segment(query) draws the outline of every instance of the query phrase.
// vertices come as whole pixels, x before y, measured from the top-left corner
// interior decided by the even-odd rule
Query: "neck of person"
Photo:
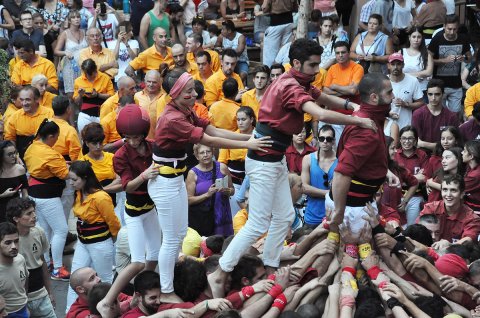
[[[210,71],[204,71],[202,75],[202,73],[200,73],[203,80],[204,78],[205,82],[212,74],[213,76],[213,72],[210,68]]]
[[[264,94],[267,86],[266,86],[262,89],[257,89],[256,87],[256,95],[257,99],[263,97]]]
[[[148,91],[146,92],[148,97],[151,99],[153,99],[157,97],[160,93],[160,89],[158,92],[148,92]]]
[[[253,131],[254,127],[252,126],[251,126],[246,130],[240,130],[240,133],[244,134],[248,134],[250,135]]]
[[[298,151],[297,152],[301,153],[303,152],[305,148],[305,144],[304,142],[300,143],[293,142],[293,144],[294,148]]]
[[[101,44],[97,45],[94,45],[90,46],[92,51],[95,53],[98,53],[102,51],[103,49],[103,48]]]
[[[471,159],[468,163],[469,168],[473,170],[474,169],[479,165],[474,159]]]
[[[200,170],[205,171],[209,171],[213,169],[214,167],[213,163],[213,159],[207,164],[205,164],[201,162],[199,162],[199,166]]]
[[[69,118],[70,118],[68,114],[66,113],[62,115],[55,115],[54,118],[63,120],[68,122]]]
[[[70,31],[79,31],[80,29],[80,25],[74,25],[70,23],[70,28],[69,26]]]
[[[335,154],[333,150],[333,148],[332,148],[328,150],[324,150],[320,148],[319,152],[320,158],[319,157],[320,161],[324,158],[328,158],[334,155]]]
[[[33,65],[38,61],[39,57],[37,54],[34,54],[33,56],[28,62],[29,65]]]
[[[326,34],[326,35],[320,32],[319,34],[319,38],[324,39],[329,39],[329,41],[332,37],[332,34],[334,33],[328,34]]]
[[[89,157],[95,160],[99,160],[103,159],[103,151],[102,151],[97,155],[96,155],[91,151],[89,151],[88,154]]]
[[[155,44],[156,49],[160,54],[165,55],[167,51],[167,47],[166,46],[164,47],[158,46],[160,45]]]
[[[402,150],[403,154],[408,157],[409,157],[415,153],[416,149],[417,148],[413,147],[412,148],[407,150],[403,149]]]
[[[0,253],[0,264],[5,265],[9,265],[13,264],[13,262],[14,258],[12,257],[5,256]]]
[[[153,10],[155,14],[160,15],[165,11],[161,10],[160,9],[160,2],[158,2],[156,1],[154,5],[154,6]]]
[[[454,205],[449,207],[445,205],[445,210],[447,214],[448,215],[450,216],[456,214],[458,212],[462,205],[462,201],[460,200]]]
[[[38,110],[40,106],[39,105],[35,107],[34,108],[33,106],[29,112],[24,112],[28,115],[32,116],[37,113]]]
[[[25,236],[29,234],[30,232],[30,227],[26,227],[19,224],[17,224],[17,229],[19,233],[20,236]]]
[[[393,82],[397,83],[402,81],[405,77],[405,73],[401,72],[403,73],[399,73],[401,74],[397,76],[392,74],[390,76],[390,80]]]
[[[29,28],[27,28],[23,27],[22,29],[24,33],[28,34],[29,36],[34,30],[34,28],[33,27]]]
[[[367,35],[373,36],[374,39],[377,35],[378,35],[379,31],[372,32],[368,31],[367,30]]]
[[[427,104],[428,109],[433,112],[440,112],[442,110],[443,106],[441,102],[440,101],[437,105]]]
[[[17,163],[10,164],[12,163],[8,163],[4,162],[0,165],[0,175],[4,174],[2,173],[9,170],[13,168],[16,164]]]

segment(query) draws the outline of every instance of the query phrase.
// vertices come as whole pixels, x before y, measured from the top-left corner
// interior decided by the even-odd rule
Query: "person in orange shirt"
[[[197,80],[194,80],[195,90],[197,94],[196,101],[193,107],[194,112],[196,113],[199,118],[203,118],[204,119],[209,120],[210,116],[208,110],[208,109],[204,104],[204,98],[205,92],[204,87],[201,81]]]
[[[97,28],[89,28],[86,33],[86,37],[89,45],[89,47],[82,49],[79,54],[79,64],[82,65],[84,61],[88,59],[92,59],[96,64],[98,68],[98,71],[102,72],[108,75],[110,79],[114,79],[118,72],[118,63],[113,51],[109,49],[102,46],[103,42],[103,35],[101,30]]]
[[[164,93],[161,86],[162,80],[160,74],[157,70],[151,70],[146,73],[144,81],[145,82],[145,86],[144,90],[136,93],[134,97],[136,105],[137,104],[148,112],[150,119],[150,127],[149,132],[147,137],[150,139],[154,139],[156,120],[157,103],[160,98]]]
[[[70,176],[66,161],[61,154],[52,148],[58,140],[60,128],[56,123],[48,119],[44,119],[40,126],[36,135],[37,139],[30,145],[25,153],[24,160],[27,170],[30,174],[28,183],[29,185],[29,196],[35,201],[38,220],[40,225],[44,230],[50,243],[53,262],[53,270],[50,277],[55,280],[69,281],[70,274],[63,265],[62,260],[62,256],[68,231],[67,221],[64,215],[61,197],[65,184],[65,180],[71,177]],[[48,250],[44,255],[46,263],[49,264],[50,258]]]
[[[174,66],[172,66],[172,67],[185,69],[189,74],[193,76],[197,73],[198,73],[198,67],[195,62],[189,62],[186,57],[185,48],[180,44],[176,44],[172,46],[172,54],[174,61]]]
[[[129,95],[120,97],[118,107],[114,110],[101,119],[100,123],[103,128],[105,136],[104,142],[104,150],[107,152],[114,153],[126,142],[117,131],[116,123],[118,114],[126,105],[130,104],[134,104],[134,97]]]
[[[32,41],[28,39],[17,39],[14,44],[18,56],[21,60],[13,67],[11,78],[12,83],[18,86],[23,86],[31,84],[33,76],[40,74],[44,74],[48,79],[48,84],[46,89],[52,92],[56,92],[58,88],[58,80],[54,64],[50,61],[36,54],[35,53],[35,47]]]
[[[48,80],[46,76],[42,74],[36,74],[32,79],[31,85],[39,90],[41,96],[39,102],[40,106],[48,108],[52,108],[52,104],[53,100],[57,95],[50,92],[46,90],[48,84]]]
[[[86,59],[81,65],[82,75],[74,81],[74,92],[73,99],[76,104],[80,106],[80,111],[77,122],[78,131],[81,132],[86,125],[92,122],[99,123],[100,107],[104,101],[114,94],[113,84],[109,76],[102,72],[98,71],[96,63],[91,59]]]
[[[192,63],[195,63],[197,56],[200,52],[206,52],[210,55],[211,59],[211,65],[213,72],[217,72],[220,68],[220,59],[219,55],[216,51],[203,49],[204,40],[201,34],[195,33],[191,33],[188,37],[186,41],[185,47],[187,51],[187,60]]]
[[[107,99],[100,107],[100,121],[107,115],[111,112],[115,110],[118,106],[120,98],[124,96],[134,96],[136,92],[136,84],[134,80],[128,76],[123,76],[118,79],[117,85],[118,91],[112,96]]]
[[[20,158],[22,158],[27,148],[34,139],[40,125],[45,118],[53,118],[53,111],[54,110],[39,106],[40,93],[37,89],[31,86],[26,86],[20,90],[18,98],[22,106],[22,108],[11,115],[5,127],[5,140],[15,141]]]
[[[3,118],[2,118],[4,126],[6,126],[8,121],[8,120],[13,113],[22,108],[22,106],[18,97],[20,89],[17,87],[12,87],[10,93],[10,102],[7,107],[4,113],[3,114]]]
[[[205,83],[205,92],[206,90],[205,98],[206,106],[210,107],[215,101],[219,101],[223,96],[222,85],[224,81],[228,78],[233,78],[237,81],[239,89],[239,93],[235,100],[241,101],[241,94],[245,93],[244,85],[242,80],[238,74],[234,72],[238,60],[238,56],[235,50],[229,48],[222,51],[221,69],[208,78]]]
[[[198,80],[202,82],[204,86],[206,82],[209,77],[213,75],[213,72],[211,64],[211,56],[209,52],[205,51],[200,51],[202,52],[198,52],[195,58],[197,66],[199,71],[193,76],[194,80]]]
[[[228,78],[223,82],[222,89],[225,96],[219,101],[212,104],[209,111],[210,115],[210,121],[213,126],[224,129],[234,132],[238,129],[236,118],[236,113],[240,106],[240,104],[234,101],[234,100],[238,93],[238,84],[236,80],[232,78]]]
[[[171,48],[167,46],[167,33],[162,27],[157,27],[154,31],[153,39],[155,44],[141,53],[132,61],[129,64],[125,70],[125,74],[133,78],[138,79],[134,71],[141,70],[145,73],[149,70],[158,70],[163,62],[170,66],[174,65],[174,63]]]
[[[254,111],[257,118],[259,110],[261,101],[265,91],[269,83],[270,77],[270,69],[267,65],[263,65],[255,68],[254,73],[254,77],[253,82],[255,88],[249,90],[242,95],[242,99],[241,106],[250,106]]]

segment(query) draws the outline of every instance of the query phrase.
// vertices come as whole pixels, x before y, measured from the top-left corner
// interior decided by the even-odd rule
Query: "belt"
[[[184,173],[187,169],[185,165],[183,168],[179,168],[179,169],[168,166],[163,165],[158,167],[158,170],[161,175],[170,175],[175,174],[179,175]]]

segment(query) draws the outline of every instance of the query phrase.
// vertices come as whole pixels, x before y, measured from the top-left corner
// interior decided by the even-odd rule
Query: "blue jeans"
[[[15,312],[7,314],[7,318],[29,318],[29,313],[27,307],[27,305],[26,304],[23,308]]]
[[[45,296],[39,299],[33,300],[28,301],[27,306],[30,313],[30,318],[56,318],[55,310],[54,310],[53,306],[49,297],[49,295],[45,295]]]

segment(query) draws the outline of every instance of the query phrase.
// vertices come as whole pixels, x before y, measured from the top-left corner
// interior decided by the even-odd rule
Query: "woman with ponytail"
[[[179,254],[182,242],[186,234],[188,223],[188,198],[184,178],[186,170],[186,145],[193,143],[198,143],[217,148],[244,148],[259,150],[271,144],[265,138],[255,139],[250,135],[236,133],[216,128],[210,124],[208,120],[198,118],[193,110],[197,94],[195,90],[194,79],[184,70],[174,69],[172,70],[164,70],[162,75],[164,79],[162,85],[171,98],[157,122],[153,152],[154,170],[143,173],[144,178],[148,180],[148,192],[156,206],[161,232],[161,245],[158,259],[160,271],[160,277],[162,296],[165,302],[179,301],[179,298],[175,295],[173,286],[174,266]],[[100,313],[107,315],[115,298],[108,296],[96,306]]]
[[[51,278],[55,280],[69,281],[70,274],[63,265],[62,261],[63,251],[68,231],[67,221],[64,214],[61,199],[62,193],[65,186],[65,180],[69,178],[69,172],[66,161],[63,156],[52,148],[55,144],[58,138],[60,129],[56,123],[45,118],[40,125],[34,141],[27,149],[24,156],[24,161],[30,174],[28,182],[29,186],[29,195],[35,202],[39,225],[44,229],[51,247],[53,262],[53,269],[51,273]],[[47,264],[50,264],[50,257],[48,252],[44,254]]]

